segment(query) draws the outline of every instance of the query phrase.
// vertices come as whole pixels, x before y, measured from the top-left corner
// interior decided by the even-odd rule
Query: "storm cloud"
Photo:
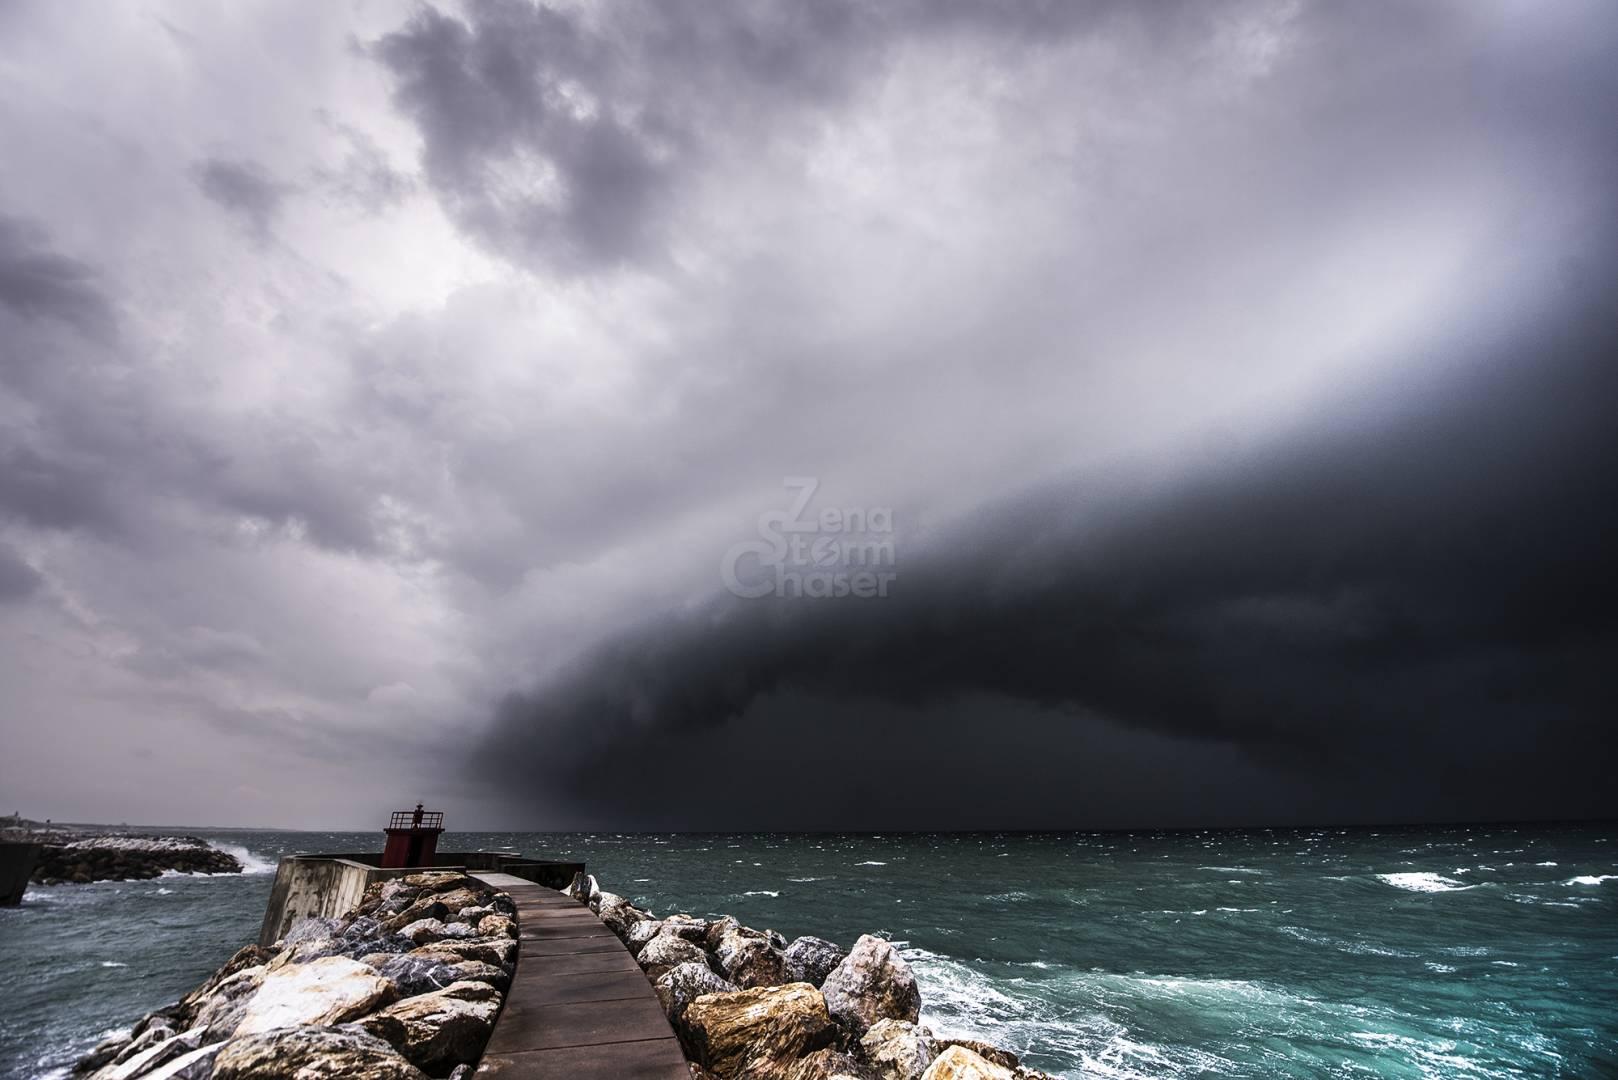
[[[675,3],[502,1],[372,10],[310,4],[108,10],[93,26],[53,3],[7,5],[0,139],[31,151],[6,160],[0,194],[0,683],[9,747],[0,783],[33,816],[361,825],[419,797],[445,806],[457,826],[1005,827],[1609,814],[1612,600],[1600,563],[1612,544],[1614,258],[1618,18],[1603,4],[1434,3],[1398,10],[1327,4]],[[814,477],[819,506],[892,508],[898,577],[883,599],[740,599],[724,589],[721,558],[786,500],[783,477]]]

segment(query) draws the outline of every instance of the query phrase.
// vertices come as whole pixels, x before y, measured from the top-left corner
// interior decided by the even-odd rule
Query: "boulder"
[[[564,894],[584,904],[591,904],[601,891],[594,877],[579,870],[568,887],[562,890]]]
[[[186,1055],[201,1045],[207,1029],[195,1028],[180,1034],[172,1034],[161,1028],[152,1028],[141,1038],[137,1038],[118,1059],[93,1074],[93,1080],[134,1080]]]
[[[700,996],[688,1005],[684,1014],[684,1034],[698,1063],[724,1080],[746,1077],[778,1077],[796,1060],[833,1043],[837,1033],[820,992],[806,983]]]
[[[652,919],[639,922],[632,926],[623,939],[625,944],[631,953],[637,955],[646,944],[661,932],[661,921]]]
[[[662,931],[706,947],[705,935],[709,925],[708,921],[688,914],[673,914],[661,920]]]
[[[233,1039],[222,1046],[213,1063],[212,1080],[310,1080],[330,1077],[345,1080],[426,1080],[426,1075],[408,1061],[388,1043],[363,1031],[322,1026],[289,1028]]]
[[[405,876],[403,880],[405,885],[426,893],[440,893],[471,886],[475,887],[481,884],[460,871],[427,871]]]
[[[934,1060],[923,1076],[922,1080],[1015,1080],[1015,1074],[1012,1070],[993,1063],[963,1046],[955,1044],[947,1049]]]
[[[462,979],[459,958],[447,959],[433,958],[411,953],[388,957],[377,969],[379,974],[393,983],[399,997],[409,997],[442,989]]]
[[[443,959],[450,964],[470,960],[506,967],[514,961],[519,943],[513,939],[480,939],[464,940],[445,939],[411,951],[411,955],[422,955]]]
[[[627,900],[604,893],[597,913],[602,922],[621,939],[627,936],[628,931],[634,924],[652,919],[650,913],[637,908]],[[613,897],[613,902],[607,903],[607,897]]]
[[[426,919],[442,921],[450,916],[450,909],[445,905],[437,901],[435,897],[428,895],[415,901],[402,911],[385,919],[382,924],[387,932],[398,933],[411,924]]]
[[[360,1022],[360,1026],[390,1042],[414,1065],[431,1074],[440,1075],[459,1064],[475,1062],[487,1040],[501,1005],[501,994],[485,982],[456,982],[445,989],[405,999]]]
[[[872,1080],[872,1075],[867,1067],[853,1057],[834,1048],[826,1047],[785,1066],[779,1074],[779,1080]]]
[[[670,968],[656,980],[655,988],[666,1015],[678,1030],[686,1009],[696,998],[706,994],[733,993],[739,988],[713,972],[704,962],[688,961]]]
[[[483,916],[475,923],[477,934],[486,937],[499,937],[516,938],[518,934],[517,924],[510,918],[504,915],[490,913]]]
[[[733,930],[742,928],[742,924],[734,916],[726,915],[709,923],[705,930],[703,944],[708,951],[713,952],[717,949],[724,935]]]
[[[234,1032],[238,1037],[302,1025],[333,1025],[357,1018],[390,1003],[396,994],[393,984],[369,967],[349,958],[326,957],[303,964],[268,970],[254,995],[246,1003]]]
[[[644,946],[636,958],[649,979],[654,982],[670,969],[681,964],[692,962],[707,966],[707,955],[701,947],[673,935],[659,934]]]
[[[786,946],[783,952],[784,978],[790,982],[806,982],[819,987],[847,955],[847,951],[834,943],[817,937],[804,936],[796,939]]]
[[[928,1029],[903,1020],[883,1019],[874,1023],[859,1041],[860,1054],[880,1080],[919,1080],[938,1053],[939,1047]]]
[[[737,927],[726,932],[721,938],[715,952],[720,968],[728,979],[745,988],[778,985],[785,981],[782,954],[773,947],[766,935],[745,927]]]
[[[938,1041],[938,1049],[942,1051],[953,1046],[959,1046],[972,1052],[998,1066],[1014,1071],[1019,1068],[1020,1062],[1016,1054],[982,1041],[960,1038],[945,1038]]]
[[[511,978],[505,971],[495,965],[473,960],[468,960],[454,966],[458,981],[484,982],[503,993],[510,986]]]
[[[856,1036],[862,1035],[870,1026],[882,1019],[896,1019],[916,1023],[920,1017],[920,991],[908,965],[886,940],[869,935],[860,937],[848,955],[824,980],[822,988],[830,1014]]]
[[[410,940],[415,945],[425,945],[447,937],[445,924],[437,918],[424,918],[411,923],[399,929],[397,934]]]
[[[187,1052],[152,1071],[142,1074],[139,1080],[210,1080],[213,1062],[222,1047],[223,1043],[211,1043]]]
[[[211,1041],[219,1041],[234,1032],[245,1014],[248,1004],[257,993],[268,971],[266,966],[242,969],[214,987],[207,997],[198,1004],[194,1019],[196,1025],[206,1027]]]

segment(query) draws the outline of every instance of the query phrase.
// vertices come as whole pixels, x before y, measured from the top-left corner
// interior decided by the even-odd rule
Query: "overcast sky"
[[[851,828],[1060,827],[1557,817],[1615,813],[1618,599],[1607,564],[1618,538],[1618,355],[1615,351],[1618,9],[1605,0],[1421,3],[621,2],[70,4],[3,0],[0,30],[0,812],[82,820],[365,827],[422,798],[463,827]],[[817,482],[809,507],[891,514],[893,563],[882,596],[742,598],[726,585],[726,554],[795,501],[787,477]]]

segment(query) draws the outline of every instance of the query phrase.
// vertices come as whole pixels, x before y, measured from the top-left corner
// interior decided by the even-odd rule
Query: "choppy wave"
[[[262,874],[275,872],[277,868],[277,861],[263,858],[255,854],[243,845],[219,840],[209,840],[212,846],[236,858],[242,865],[244,874]]]
[[[1377,878],[1390,886],[1415,892],[1436,893],[1466,890],[1474,887],[1436,873],[1428,872],[1402,872],[1398,873],[1376,874]]]

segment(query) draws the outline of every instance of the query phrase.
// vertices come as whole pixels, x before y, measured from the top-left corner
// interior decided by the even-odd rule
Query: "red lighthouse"
[[[413,811],[399,811],[392,814],[389,825],[385,830],[387,838],[381,864],[382,868],[407,868],[433,865],[438,838],[443,830],[443,815],[441,811],[424,812],[422,804],[418,803]]]

